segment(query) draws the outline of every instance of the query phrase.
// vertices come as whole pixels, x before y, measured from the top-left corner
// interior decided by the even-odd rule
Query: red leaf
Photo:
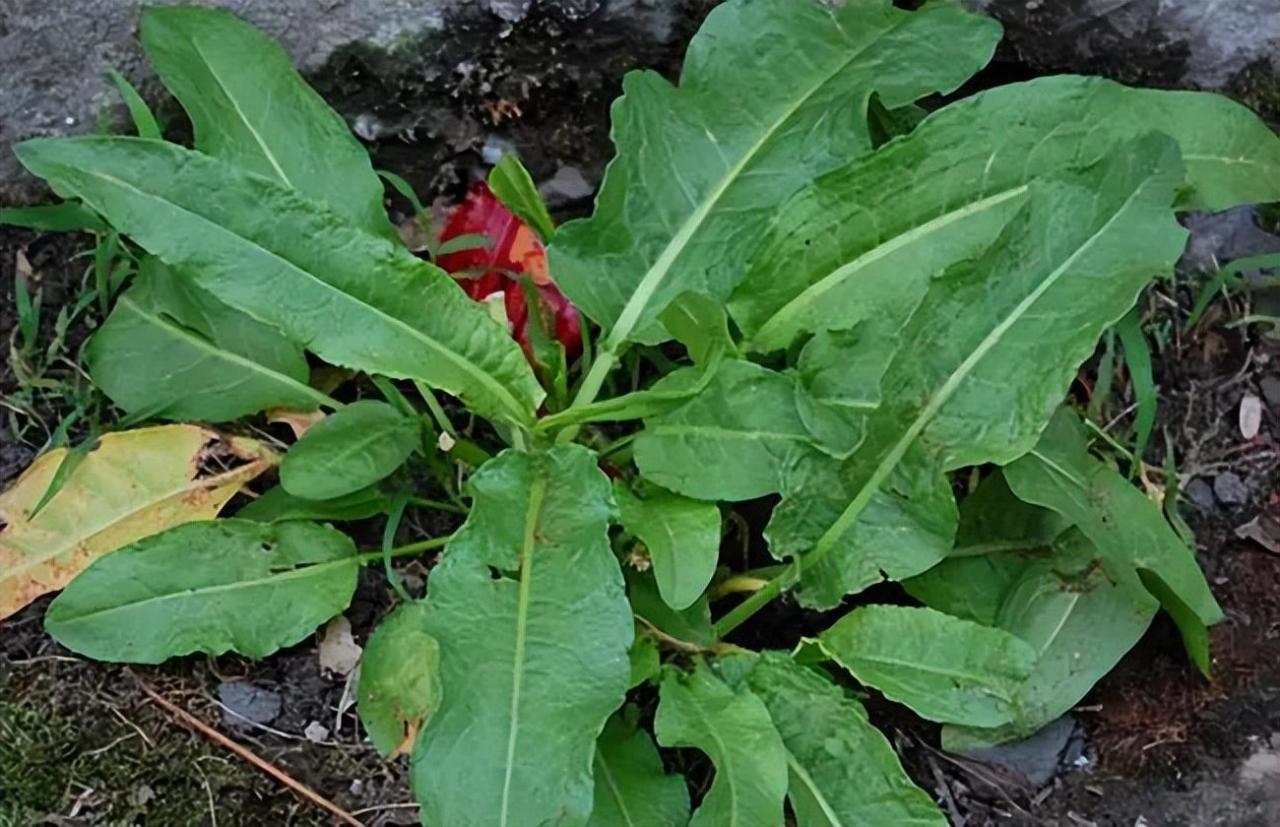
[[[533,361],[528,331],[529,316],[520,276],[529,276],[537,288],[539,312],[547,329],[564,347],[570,359],[581,350],[581,321],[577,310],[553,282],[548,271],[545,248],[532,229],[506,208],[484,182],[477,182],[469,192],[464,202],[453,210],[440,238],[442,243],[463,235],[480,234],[490,241],[485,247],[441,255],[436,263],[456,278],[470,297],[480,302],[501,291],[512,335]]]

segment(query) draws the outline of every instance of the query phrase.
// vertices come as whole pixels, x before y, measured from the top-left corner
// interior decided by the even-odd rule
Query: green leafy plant
[[[67,647],[101,659],[152,662],[188,652],[265,654],[300,640],[347,605],[359,564],[383,560],[400,603],[371,637],[359,689],[360,712],[379,750],[410,754],[426,825],[782,825],[788,805],[797,825],[946,824],[930,797],[913,784],[852,690],[873,689],[943,727],[944,746],[959,748],[1025,737],[1073,706],[1138,640],[1161,608],[1178,624],[1193,662],[1210,673],[1209,631],[1222,615],[1185,541],[1088,435],[1066,397],[1079,368],[1152,278],[1171,270],[1187,239],[1175,213],[1280,199],[1280,140],[1245,108],[1210,94],[1146,91],[1086,77],[1050,77],[978,93],[923,115],[916,102],[956,90],[989,60],[1000,34],[996,23],[941,1],[908,13],[885,1],[730,0],[712,11],[690,46],[678,85],[646,70],[629,74],[613,111],[614,158],[591,217],[556,227],[515,158],[500,163],[489,184],[527,233],[523,258],[498,242],[426,246],[445,269],[412,254],[391,231],[379,178],[344,124],[295,74],[281,50],[226,12],[159,6],[143,13],[142,45],[194,124],[194,150],[144,136],[32,140],[17,148],[21,161],[70,201],[45,217],[95,215],[147,255],[87,353],[93,379],[131,418],[227,423],[282,407],[307,430],[279,463],[280,484],[227,521],[167,517],[174,527],[94,561],[50,606],[45,625]],[[59,497],[128,498],[108,477],[84,477],[92,452],[39,516],[22,510],[48,485],[48,472],[19,480],[0,542],[0,568],[19,581],[39,549],[21,538],[58,531]],[[456,534],[394,546],[406,507],[468,512]],[[695,806],[653,741],[704,752],[715,775]],[[445,546],[419,599],[404,593],[391,559]],[[326,523],[381,515],[388,515],[383,548],[363,552]],[[879,582],[895,581],[921,605],[849,605],[850,598]],[[784,621],[803,610],[834,610],[811,640]],[[564,335],[565,297],[586,317],[580,342]],[[429,219],[405,181],[385,172],[425,225]],[[749,540],[767,512],[765,557]],[[491,424],[457,428],[459,407]]]

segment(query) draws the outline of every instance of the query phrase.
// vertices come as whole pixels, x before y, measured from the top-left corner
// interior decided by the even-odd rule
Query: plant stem
[[[414,384],[440,429],[451,437],[457,438],[457,432],[447,414],[443,409],[431,388],[421,381],[415,380]]]
[[[467,514],[467,509],[454,503],[450,503],[417,497],[409,497],[409,503],[415,506],[461,514]]]
[[[744,574],[731,577],[713,587],[710,593],[710,599],[715,600],[731,594],[746,593],[753,593],[765,587],[770,582],[762,578],[752,577]]]
[[[405,495],[396,499],[387,520],[382,539],[382,555],[385,575],[401,599],[406,603],[411,602],[412,598],[391,565],[392,558],[390,553],[409,498]]]
[[[451,534],[442,537],[438,537],[391,549],[385,554],[393,558],[414,555],[438,549],[444,546],[455,536]],[[381,550],[359,553],[355,559],[362,564],[383,558],[385,553]]]
[[[787,584],[793,580],[793,570],[797,576],[800,568],[796,563],[792,563],[783,572],[772,579],[715,623],[714,627],[717,637],[722,638],[737,628],[783,592]]]
[[[615,363],[616,357],[613,347],[606,342],[600,349],[573,401],[569,406],[569,410],[589,405],[595,400],[603,386],[604,382]],[[580,426],[569,426],[561,431],[556,440],[557,444],[567,444],[575,438]]]
[[[602,458],[610,456],[627,447],[637,438],[639,432],[635,432],[619,438],[603,446],[598,452],[599,456]]]

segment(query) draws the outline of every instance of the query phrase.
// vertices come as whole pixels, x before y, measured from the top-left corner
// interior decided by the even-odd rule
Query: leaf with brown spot
[[[67,450],[53,450],[38,458],[0,499],[0,619],[8,616],[45,593],[61,589],[92,562],[107,553],[176,525],[214,518],[230,498],[246,484],[278,461],[274,453],[254,440],[225,436],[195,425],[164,425],[105,435],[70,475],[63,486],[33,518],[32,513],[47,491]]]

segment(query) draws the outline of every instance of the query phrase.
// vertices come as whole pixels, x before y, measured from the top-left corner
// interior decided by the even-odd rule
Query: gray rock
[[[424,167],[462,181],[466,174],[450,167],[459,148],[448,145],[455,136],[486,133],[458,125],[459,118],[481,122],[492,132],[495,116],[484,107],[505,100],[537,115],[537,125],[504,118],[501,128],[522,145],[546,144],[547,161],[521,146],[536,175],[549,175],[561,159],[603,163],[607,106],[624,71],[642,64],[671,70],[710,3],[706,0],[194,0],[229,8],[280,40],[297,65],[366,140],[415,139],[434,142],[420,157]],[[111,66],[123,72],[153,104],[167,99],[136,43],[139,9],[147,3],[173,0],[0,0],[0,206],[42,200],[48,192],[16,164],[11,145],[28,137],[89,133],[103,123],[116,127],[127,124],[127,116],[103,70]]]
[[[1225,505],[1236,506],[1246,503],[1250,497],[1250,491],[1240,476],[1233,472],[1228,471],[1219,475],[1214,479],[1213,490],[1218,501]]]
[[[1217,213],[1198,213],[1187,216],[1186,225],[1191,234],[1187,249],[1178,267],[1187,272],[1213,273],[1226,264],[1237,259],[1280,252],[1280,236],[1267,232],[1261,225],[1256,207],[1240,207]],[[1243,275],[1248,279],[1260,275],[1260,271],[1246,271]]]
[[[1280,375],[1267,375],[1260,380],[1260,389],[1264,400],[1274,414],[1280,416]]]
[[[1216,505],[1216,500],[1212,486],[1201,478],[1195,478],[1188,483],[1185,490],[1186,497],[1198,508],[1207,512],[1212,511]]]
[[[1226,0],[1217,3],[1204,0],[965,0],[970,6],[985,10],[1005,23],[1007,43],[1017,58],[1042,71],[1102,74],[1130,83],[1163,87],[1194,88],[1229,92],[1273,119],[1280,114],[1280,0]]]
[[[1005,768],[1022,776],[1035,788],[1043,787],[1064,769],[1068,769],[1083,755],[1084,737],[1075,719],[1070,716],[1063,716],[1048,725],[1026,740],[965,752],[966,757]]]
[[[228,681],[220,684],[218,688],[219,701],[226,707],[224,717],[226,724],[234,726],[244,726],[246,722],[269,724],[280,715],[282,708],[282,698],[278,693],[244,681]]]
[[[555,208],[571,204],[589,197],[595,192],[595,184],[587,178],[577,166],[560,166],[552,177],[539,185],[539,191],[550,208]]]

